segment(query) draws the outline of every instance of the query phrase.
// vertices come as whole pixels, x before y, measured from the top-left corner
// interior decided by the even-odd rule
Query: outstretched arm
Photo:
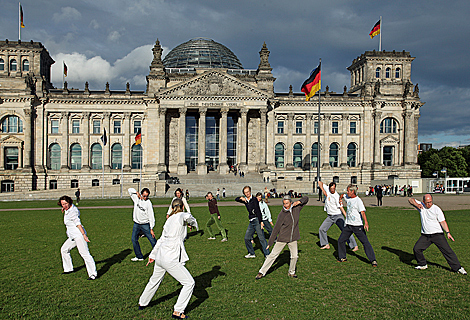
[[[413,198],[409,198],[408,201],[412,206],[419,210],[423,209],[425,207],[422,205],[423,204],[418,202]]]
[[[321,180],[320,182],[319,180],[318,185],[322,191],[325,196],[328,196],[327,192],[325,191],[323,182]]]
[[[444,220],[440,222],[439,222],[444,232],[446,232],[448,239],[452,239],[450,240],[455,241],[451,234],[450,235],[450,231],[446,221]]]

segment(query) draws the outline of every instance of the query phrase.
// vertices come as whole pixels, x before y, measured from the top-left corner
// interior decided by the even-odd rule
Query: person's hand
[[[265,248],[268,250],[270,246],[269,245]]]
[[[147,266],[155,261],[153,260],[155,259],[153,259],[149,257],[149,259],[146,265]]]
[[[416,207],[421,210],[422,209],[424,209],[424,207],[422,203],[417,203],[417,206]]]
[[[240,197],[240,201],[241,200],[245,202],[247,202],[246,198],[244,197]]]
[[[455,241],[451,234],[450,233],[449,231],[447,234],[448,239],[453,240],[451,241]]]
[[[87,242],[91,242],[90,241],[86,234],[83,235],[85,241]]]
[[[265,223],[261,222],[261,227],[262,231],[264,228],[264,224]]]
[[[153,230],[151,228],[150,232],[153,238],[155,238],[155,235]]]
[[[301,204],[302,203],[298,200],[299,201],[295,201],[292,205],[292,206],[296,206]]]
[[[274,225],[272,221],[270,223],[272,227]]]
[[[366,232],[367,231],[368,233],[369,229],[369,226],[367,222],[364,224],[364,228]]]

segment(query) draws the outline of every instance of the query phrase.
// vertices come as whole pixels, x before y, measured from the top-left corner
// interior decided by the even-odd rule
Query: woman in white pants
[[[61,247],[61,251],[64,273],[65,274],[72,273],[74,270],[70,251],[77,246],[79,252],[85,263],[89,278],[87,280],[95,280],[97,276],[97,272],[95,262],[88,249],[87,242],[90,242],[87,236],[85,229],[81,223],[80,218],[80,213],[77,207],[73,203],[72,199],[68,196],[63,196],[58,200],[58,205],[62,207],[62,211],[64,214],[64,223],[66,227],[66,233],[68,238]]]
[[[175,199],[172,204],[173,210],[164,224],[162,235],[150,254],[147,265],[155,261],[154,271],[139,300],[139,311],[147,307],[162,281],[165,274],[167,272],[178,281],[183,287],[174,306],[174,310],[172,317],[176,319],[184,319],[188,317],[183,313],[190,299],[195,285],[195,281],[184,265],[189,259],[184,246],[184,234],[188,224],[198,229],[197,220],[188,212],[183,212],[184,208],[182,199]]]

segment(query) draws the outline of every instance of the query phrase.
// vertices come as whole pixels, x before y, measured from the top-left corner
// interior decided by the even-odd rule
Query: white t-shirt
[[[362,211],[366,211],[365,207],[362,200],[357,196],[353,198],[349,198],[346,194],[343,198],[347,205],[347,212],[345,224],[351,225],[354,226],[361,226],[363,225],[361,213]]]
[[[443,231],[441,226],[439,222],[445,221],[445,217],[442,211],[438,206],[433,204],[431,208],[427,209],[424,203],[415,199],[418,204],[422,204],[424,208],[422,209],[418,209],[421,219],[421,234],[429,234],[442,233]]]
[[[327,194],[325,201],[324,210],[325,211],[326,211],[328,215],[335,215],[342,214],[340,208],[339,198],[341,197],[339,195],[336,191],[333,195],[327,187],[325,190]]]

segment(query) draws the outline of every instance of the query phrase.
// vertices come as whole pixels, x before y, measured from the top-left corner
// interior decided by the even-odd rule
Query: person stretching
[[[215,223],[220,232],[221,232],[222,238],[221,242],[225,242],[228,240],[227,237],[225,229],[221,224],[220,218],[221,219],[217,204],[217,200],[213,198],[213,193],[209,192],[206,195],[206,199],[208,200],[208,204],[209,210],[211,216],[206,225],[209,236],[208,240],[214,240],[216,239],[211,227],[214,223]]]

